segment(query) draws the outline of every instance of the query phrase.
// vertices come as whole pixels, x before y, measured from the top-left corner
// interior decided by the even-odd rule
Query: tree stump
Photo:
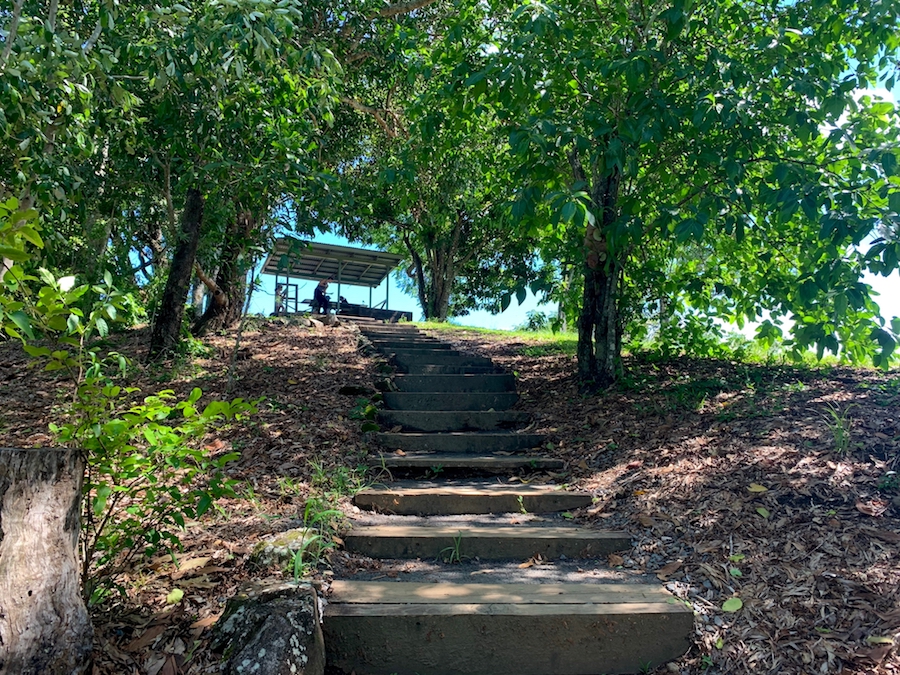
[[[0,448],[0,674],[31,675],[80,675],[88,669],[93,629],[82,597],[77,550],[79,537],[83,463],[77,452],[65,449],[20,449]]]

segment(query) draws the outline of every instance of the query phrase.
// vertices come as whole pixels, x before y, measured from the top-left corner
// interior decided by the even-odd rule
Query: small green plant
[[[343,512],[338,509],[334,508],[324,499],[320,497],[311,497],[307,499],[304,507],[303,518],[304,526],[308,529],[314,529],[321,533],[330,535],[336,532],[344,518]]]
[[[888,471],[879,481],[877,485],[877,490],[884,492],[900,492],[900,475],[895,471]]]
[[[825,421],[826,425],[831,433],[834,441],[834,451],[838,454],[844,454],[851,448],[852,434],[852,420],[850,416],[850,411],[857,406],[852,404],[841,410],[839,406],[830,403],[826,405]]]
[[[519,509],[519,510],[522,514],[526,514],[528,513],[527,509],[524,504],[524,500],[522,495],[518,495],[517,497],[517,501]]]
[[[309,463],[312,470],[310,483],[315,493],[324,495],[328,501],[335,502],[342,497],[352,496],[367,486],[366,475],[369,467],[361,464],[352,468],[341,464],[327,469],[321,461],[314,460]]]
[[[303,493],[303,489],[300,483],[288,477],[278,477],[277,483],[280,495],[283,498],[294,496],[301,496]]]
[[[82,584],[86,600],[100,602],[116,584],[117,576],[136,558],[180,549],[178,531],[210,509],[220,496],[234,496],[236,482],[224,476],[224,467],[239,455],[205,449],[201,438],[223,420],[234,420],[255,412],[254,404],[238,399],[230,402],[214,401],[200,408],[201,389],[194,389],[187,399],[179,401],[170,389],[139,400],[137,388],[122,386],[129,367],[128,359],[115,352],[101,352],[111,326],[128,313],[131,299],[114,287],[111,274],[105,271],[102,283],[78,285],[75,276],[57,278],[47,269],[39,269],[35,277],[13,263],[0,283],[0,326],[9,337],[22,341],[23,348],[45,371],[57,372],[73,386],[65,411],[49,426],[59,442],[83,453],[85,468],[81,516]],[[5,242],[4,256],[18,263],[30,259],[24,241],[41,248],[34,210],[16,212],[17,203],[0,203],[0,240]]]
[[[450,564],[462,562],[461,547],[462,533],[458,533],[456,537],[454,537],[452,545],[442,549],[440,553],[445,563]]]
[[[290,568],[294,582],[297,583],[303,578],[310,575],[318,562],[318,556],[313,556],[313,560],[310,560],[307,554],[308,550],[315,545],[317,551],[321,551],[321,545],[322,539],[321,535],[314,535],[310,537],[304,537],[299,547],[295,552],[292,558]]]
[[[425,475],[426,478],[430,478],[437,477],[445,470],[442,464],[438,464],[430,467],[426,470]]]

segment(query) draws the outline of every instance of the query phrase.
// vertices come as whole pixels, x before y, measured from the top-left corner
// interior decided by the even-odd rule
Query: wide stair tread
[[[375,558],[435,559],[444,558],[452,562],[461,558],[483,560],[526,560],[533,557],[546,560],[595,558],[630,548],[632,539],[626,533],[590,529],[571,526],[540,526],[528,525],[476,526],[436,524],[424,525],[382,525],[356,526],[344,536],[346,550]]]
[[[401,454],[382,454],[369,461],[372,467],[381,467],[400,470],[423,469],[442,470],[463,470],[497,472],[513,472],[523,469],[536,471],[543,470],[558,470],[564,467],[563,460],[552,458],[525,455],[469,454],[438,452],[415,452]]]
[[[475,393],[498,392],[514,392],[516,387],[515,377],[511,374],[444,374],[422,375],[400,374],[391,378],[398,391],[407,392],[471,392]]]
[[[447,452],[451,453],[524,452],[540,446],[544,441],[544,435],[506,431],[498,432],[461,432],[427,433],[412,432],[404,433],[379,433],[376,438],[381,445],[390,450]]]
[[[340,668],[378,675],[427,673],[431,675],[589,675],[600,673],[632,673],[675,659],[688,649],[693,622],[692,611],[658,586],[623,584],[450,584],[335,581],[324,615],[324,630],[329,663]]]
[[[518,512],[523,509],[529,513],[550,513],[578,509],[592,504],[592,497],[589,493],[564,490],[552,485],[519,484],[499,483],[492,480],[468,480],[414,481],[397,481],[389,485],[371,487],[361,491],[354,497],[354,503],[361,508],[402,515],[440,515],[485,514]]]
[[[399,426],[406,431],[433,432],[458,431],[488,431],[514,428],[527,424],[531,418],[528,413],[517,411],[419,411],[381,410],[378,416],[379,420],[386,429]]]
[[[427,411],[474,410],[488,411],[493,410],[509,410],[518,400],[518,394],[514,392],[385,392],[383,396],[386,406],[393,410],[423,410]]]

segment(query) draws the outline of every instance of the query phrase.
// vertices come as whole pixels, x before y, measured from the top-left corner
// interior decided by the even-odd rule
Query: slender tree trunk
[[[577,352],[578,362],[578,380],[583,391],[591,391],[608,387],[619,377],[621,368],[620,361],[621,335],[617,299],[619,273],[615,270],[609,271],[602,267],[597,269],[586,267],[582,311],[579,321],[579,336]]]
[[[418,298],[423,311],[424,318],[426,321],[430,319],[431,315],[428,297],[428,290],[425,275],[424,265],[420,255],[412,243],[408,233],[404,232],[403,237],[404,243],[413,261],[413,272],[416,282],[416,286]]]
[[[192,333],[197,336],[232,326],[241,319],[243,302],[246,296],[246,271],[243,258],[256,224],[255,219],[247,212],[239,212],[233,222],[229,225],[224,244],[220,254],[219,266],[215,281],[216,290],[203,315],[192,328]]]
[[[92,639],[92,627],[82,596],[78,560],[78,547],[84,466],[79,454],[69,449],[17,449],[1,448],[0,453],[0,673],[20,675],[79,675],[88,669]]]
[[[207,294],[206,291],[206,287],[200,280],[195,281],[191,295],[191,302],[193,310],[193,317],[195,320],[200,318],[204,312],[203,305]]]
[[[453,284],[455,280],[453,276],[453,266],[445,261],[434,273],[433,280],[432,298],[434,318],[438,321],[443,322],[447,321],[449,314],[449,305],[451,294]]]
[[[172,354],[178,346],[186,301],[198,245],[204,207],[204,199],[199,190],[192,188],[187,192],[182,221],[181,234],[169,270],[166,286],[153,328],[149,354],[151,359]]]
[[[616,219],[619,182],[619,174],[615,171],[595,184],[592,197],[598,218],[597,226],[588,225],[585,235],[585,280],[581,315],[578,324],[577,371],[580,388],[584,393],[610,387],[621,375],[621,330],[618,303],[618,293],[622,271],[615,255],[609,252],[605,231]]]

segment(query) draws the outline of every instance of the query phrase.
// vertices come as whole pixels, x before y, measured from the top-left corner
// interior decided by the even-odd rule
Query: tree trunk
[[[617,380],[621,373],[621,330],[618,303],[619,283],[622,271],[615,254],[609,251],[606,236],[607,228],[613,224],[617,215],[617,201],[620,177],[617,171],[595,183],[592,199],[597,217],[597,226],[588,224],[585,235],[585,278],[582,309],[578,324],[577,371],[580,389],[584,392],[590,392],[609,387]]]
[[[609,271],[602,266],[596,269],[586,267],[582,311],[579,321],[579,335],[577,351],[579,384],[583,392],[594,391],[608,387],[618,379],[621,369],[621,334],[617,301],[618,283],[619,274],[617,270]]]
[[[455,263],[453,259],[453,253],[441,248],[433,248],[426,251],[430,269],[425,285],[425,274],[421,276],[419,296],[425,319],[441,322],[447,321],[449,314],[449,304],[455,277]]]
[[[149,354],[151,359],[172,354],[178,346],[186,299],[190,284],[192,272],[198,246],[204,208],[204,199],[199,190],[192,188],[187,192],[182,221],[181,234],[170,265],[165,289],[153,328]]]
[[[452,286],[455,279],[451,276],[449,279],[447,276],[448,272],[444,266],[439,266],[442,268],[433,271],[431,294],[430,300],[431,304],[432,318],[437,321],[442,322],[447,321],[449,314],[449,305]]]
[[[240,320],[246,292],[246,270],[242,259],[247,248],[252,233],[255,228],[255,220],[249,212],[239,212],[229,226],[220,255],[218,272],[215,281],[215,289],[205,312],[192,328],[192,332],[196,337],[210,332],[230,327]]]
[[[2,449],[0,453],[0,672],[18,675],[79,675],[88,669],[93,631],[82,597],[77,550],[80,530],[80,515],[84,467],[79,453],[65,449]]]
[[[193,310],[193,318],[198,319],[201,317],[204,311],[203,306],[207,293],[206,292],[206,286],[198,280],[194,284],[191,296],[191,302]]]

